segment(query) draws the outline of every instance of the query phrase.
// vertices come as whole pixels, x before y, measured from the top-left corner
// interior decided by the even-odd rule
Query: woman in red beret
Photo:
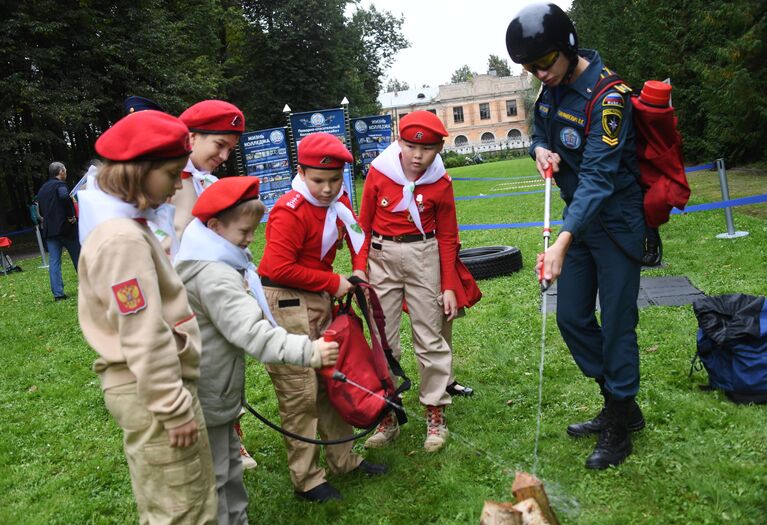
[[[190,153],[188,128],[179,119],[158,111],[150,110],[127,115],[104,133],[96,142],[96,152],[105,160],[79,194],[80,212],[79,232],[82,245],[79,268],[79,322],[87,343],[99,354],[93,368],[100,378],[107,408],[123,431],[125,452],[141,523],[216,523],[217,504],[211,455],[203,415],[197,395],[196,381],[199,376],[200,332],[182,283],[147,222],[162,223],[155,210],[181,187],[180,175]]]
[[[182,113],[178,118],[189,127],[192,152],[182,174],[182,187],[174,196],[171,201],[175,208],[174,224],[177,236],[180,241],[186,227],[192,220],[192,209],[202,191],[218,180],[212,173],[225,161],[236,147],[245,125],[243,113],[237,106],[223,100],[206,100],[194,104]]]

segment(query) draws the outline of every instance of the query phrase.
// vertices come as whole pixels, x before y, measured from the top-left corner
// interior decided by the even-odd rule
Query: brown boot
[[[427,436],[424,445],[424,449],[428,452],[434,452],[440,449],[445,443],[449,434],[444,414],[444,407],[440,406],[426,406]]]
[[[400,430],[397,419],[394,412],[389,412],[378,426],[374,434],[365,441],[364,446],[366,448],[382,448],[398,438],[400,434]]]

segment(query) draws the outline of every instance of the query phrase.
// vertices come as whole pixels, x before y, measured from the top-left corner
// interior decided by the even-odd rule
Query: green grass
[[[457,399],[447,413],[453,437],[445,449],[435,454],[423,453],[424,424],[414,391],[404,401],[414,416],[392,448],[365,453],[369,459],[390,464],[392,472],[384,478],[330,477],[346,497],[342,502],[320,506],[300,503],[292,495],[281,437],[248,416],[244,418],[245,443],[260,466],[244,475],[250,496],[250,523],[308,524],[454,524],[477,523],[485,499],[509,501],[514,469],[532,469],[541,324],[537,284],[532,274],[534,257],[541,247],[540,228],[462,232],[463,247],[501,244],[521,247],[525,268],[514,275],[479,282],[485,298],[455,325],[455,368],[460,379],[478,390],[472,399]],[[569,439],[563,431],[567,423],[592,416],[600,403],[594,384],[581,376],[563,343],[551,314],[546,337],[546,360],[539,472],[563,524],[614,524],[763,523],[767,512],[767,408],[733,405],[722,394],[699,392],[698,385],[707,382],[704,371],[688,376],[697,326],[691,307],[651,307],[641,311],[638,333],[641,353],[642,383],[639,399],[649,426],[634,438],[634,453],[621,468],[592,473],[582,466],[595,441]],[[96,376],[89,370],[95,355],[79,334],[75,300],[53,303],[45,270],[37,269],[38,260],[21,261],[24,272],[0,279],[0,523],[122,523],[137,521],[118,428],[105,410]],[[751,232],[747,238],[726,241],[714,237],[725,229],[722,211],[675,216],[662,229],[666,267],[649,275],[685,275],[707,294],[738,293],[764,294],[767,281],[767,205],[735,208],[736,228]],[[459,223],[538,222],[542,216],[542,194],[458,202]],[[251,360],[248,371],[248,398],[261,410],[277,419],[273,390],[261,365]],[[453,177],[510,177],[533,174],[532,163],[525,159],[450,170]],[[764,192],[765,171],[730,170],[732,197]],[[716,172],[692,174],[693,204],[719,200]],[[456,195],[503,193],[539,189],[503,187],[504,181],[456,182]],[[413,378],[418,378],[408,334],[404,335],[404,365]],[[76,296],[74,271],[64,258],[66,293]],[[264,242],[259,236],[253,252],[260,255]],[[338,255],[348,269],[346,251]],[[555,217],[562,206],[555,198]]]

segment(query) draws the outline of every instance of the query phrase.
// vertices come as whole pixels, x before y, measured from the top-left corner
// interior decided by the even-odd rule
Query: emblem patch
[[[615,108],[605,108],[602,112],[602,124],[603,132],[602,141],[614,148],[618,143],[618,136],[620,132],[622,117],[622,110]]]
[[[560,132],[560,140],[563,145],[569,149],[577,149],[581,146],[582,140],[580,135],[574,128],[570,127],[564,127]]]
[[[424,134],[422,131],[415,132],[414,139],[419,140],[421,140],[422,139]]]
[[[119,310],[121,314],[126,315],[138,312],[146,307],[146,303],[139,284],[137,278],[134,278],[112,286],[112,290],[118,305]]]
[[[611,107],[624,108],[624,99],[620,94],[616,93],[608,93],[603,99],[602,103],[603,107]]]
[[[328,156],[324,156],[320,162],[320,164],[330,164],[332,161],[332,159]]]
[[[389,205],[389,202],[387,198],[385,197],[383,197],[380,202],[381,207],[385,207]]]
[[[239,115],[235,115],[232,120],[231,122],[231,126],[233,127],[237,127],[240,121],[240,117]]]
[[[545,118],[549,116],[550,110],[551,109],[550,105],[542,103],[539,103],[537,108],[538,110],[539,115]]]

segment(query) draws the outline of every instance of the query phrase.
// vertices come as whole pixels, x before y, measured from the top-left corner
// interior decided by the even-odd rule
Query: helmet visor
[[[533,62],[522,64],[523,68],[534,75],[539,71],[545,71],[551,68],[560,56],[560,50],[554,50]]]

